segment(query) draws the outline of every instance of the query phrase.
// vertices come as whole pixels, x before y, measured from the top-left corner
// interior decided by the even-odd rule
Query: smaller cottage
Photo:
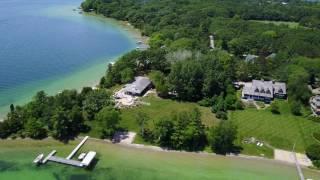
[[[257,58],[258,60],[259,56],[251,54],[247,54],[249,55],[244,55],[245,57],[245,62],[254,62]]]
[[[153,87],[152,83],[149,78],[141,76],[137,76],[139,77],[135,77],[135,81],[130,84],[127,84],[124,89],[125,94],[131,95],[134,96],[141,96],[147,91]]]

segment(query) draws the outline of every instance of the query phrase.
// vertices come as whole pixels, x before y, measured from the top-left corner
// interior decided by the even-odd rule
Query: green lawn
[[[274,21],[262,20],[250,20],[251,22],[255,22],[267,24],[273,24],[278,26],[282,25],[286,25],[290,28],[295,28],[300,27],[299,23],[295,22],[278,21]]]
[[[290,112],[287,101],[279,101],[280,108],[281,114],[277,115],[271,113],[269,109],[264,110],[248,109],[242,111],[238,111],[230,112],[230,119],[236,123],[238,127],[239,134],[238,143],[244,138],[251,137],[255,137],[260,140],[265,141],[275,148],[279,148],[288,150],[292,150],[294,143],[296,143],[296,151],[300,152],[304,152],[305,148],[309,145],[313,143],[317,143],[313,136],[313,132],[320,131],[320,124],[312,121],[304,117],[293,116]]]
[[[195,103],[184,102],[180,102],[168,99],[163,99],[158,97],[154,95],[149,95],[149,96],[141,98],[141,101],[151,104],[149,105],[141,105],[137,107],[125,109],[121,109],[121,119],[120,126],[129,130],[130,131],[139,132],[139,127],[136,121],[136,116],[138,112],[143,112],[147,114],[150,118],[149,123],[150,128],[158,121],[163,117],[171,116],[169,115],[174,112],[189,111],[195,108],[199,109],[202,115],[201,119],[203,123],[208,127],[210,127],[217,124],[219,121],[211,111],[211,109],[206,107],[202,107]],[[82,135],[88,135],[92,137],[99,137],[98,127],[98,123],[95,121],[91,121],[86,123],[93,129],[88,133]],[[135,144],[136,143],[148,144],[143,141],[141,137],[137,136],[135,140]]]
[[[219,122],[212,113],[210,109],[206,107],[202,107],[195,103],[184,102],[180,102],[168,99],[163,99],[158,97],[151,95],[140,100],[144,102],[150,103],[150,105],[142,105],[138,107],[127,109],[121,109],[121,126],[127,128],[132,131],[138,131],[139,127],[136,122],[135,117],[138,112],[143,112],[147,114],[150,118],[149,125],[151,126],[161,118],[164,117],[170,116],[170,114],[174,112],[189,111],[195,108],[199,109],[202,115],[201,119],[206,126],[210,127],[214,125]]]

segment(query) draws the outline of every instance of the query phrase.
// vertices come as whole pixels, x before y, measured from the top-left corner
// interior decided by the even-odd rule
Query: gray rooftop
[[[317,106],[320,106],[320,96],[317,96],[313,97],[311,101]]]
[[[271,98],[273,98],[273,85],[272,81],[267,81],[253,80],[252,83],[246,83],[243,89],[243,93],[246,94],[256,96],[261,96]]]
[[[248,54],[245,59],[246,62],[250,62],[253,61],[259,57],[260,56],[249,54]]]
[[[139,77],[135,77],[135,81],[133,83],[129,84],[125,87],[125,91],[133,94],[140,94],[151,84],[151,80],[150,82],[149,78],[141,76],[137,76]]]
[[[254,80],[253,79],[252,83],[245,83],[245,85],[242,93],[244,94],[256,96],[260,96],[264,97],[273,98],[274,94],[286,94],[286,85],[285,83],[277,82],[273,83],[272,81]]]
[[[286,84],[281,82],[275,82],[273,86],[274,89],[274,93],[279,94],[287,94],[286,89]]]

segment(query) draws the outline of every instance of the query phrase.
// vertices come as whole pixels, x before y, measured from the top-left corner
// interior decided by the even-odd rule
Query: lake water
[[[0,0],[0,118],[4,116],[7,111],[10,104],[22,104],[28,101],[38,90],[44,90],[50,94],[53,94],[67,88],[79,88],[85,86],[91,86],[98,82],[100,78],[105,72],[108,63],[122,54],[131,50],[135,47],[135,42],[128,32],[123,30],[119,26],[104,19],[98,17],[80,14],[77,9],[81,3],[81,0]]]
[[[100,180],[199,180],[294,180],[298,180],[298,175],[294,165],[289,165],[270,160],[262,160],[220,156],[192,153],[162,152],[154,150],[128,147],[123,145],[118,145],[89,140],[85,144],[78,154],[92,150],[97,152],[97,161],[96,165],[93,169],[89,170],[49,162],[46,164],[38,167],[32,164],[33,159],[40,153],[48,153],[53,150],[57,150],[57,156],[66,157],[76,145],[79,141],[66,145],[50,140],[39,141],[27,140],[4,140],[0,142],[0,179],[7,180]],[[319,172],[303,169],[305,177],[316,180],[320,179]]]

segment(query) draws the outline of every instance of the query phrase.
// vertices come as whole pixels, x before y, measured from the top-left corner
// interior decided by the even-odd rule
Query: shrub
[[[312,116],[308,117],[308,119],[314,121],[312,122],[320,123],[320,118],[315,116]]]
[[[209,107],[213,105],[214,103],[214,102],[213,98],[205,98],[199,101],[198,102],[198,103],[200,106]]]
[[[245,105],[244,105],[242,101],[238,100],[235,104],[235,108],[238,110],[243,110]]]
[[[313,161],[312,161],[314,166],[317,166],[315,167],[320,168],[320,160],[315,160]]]
[[[309,146],[308,146],[306,150],[306,153],[308,157],[312,160],[320,160],[320,145],[318,144],[313,144]]]
[[[280,114],[279,107],[278,103],[277,102],[273,102],[270,107],[271,112],[274,114]]]
[[[290,108],[293,115],[300,116],[301,114],[301,103],[296,101],[294,101],[290,103]]]
[[[320,142],[320,133],[316,132],[314,132],[313,135],[314,138]]]
[[[224,120],[227,120],[228,119],[227,114],[226,112],[222,111],[218,111],[216,114],[216,118]]]

